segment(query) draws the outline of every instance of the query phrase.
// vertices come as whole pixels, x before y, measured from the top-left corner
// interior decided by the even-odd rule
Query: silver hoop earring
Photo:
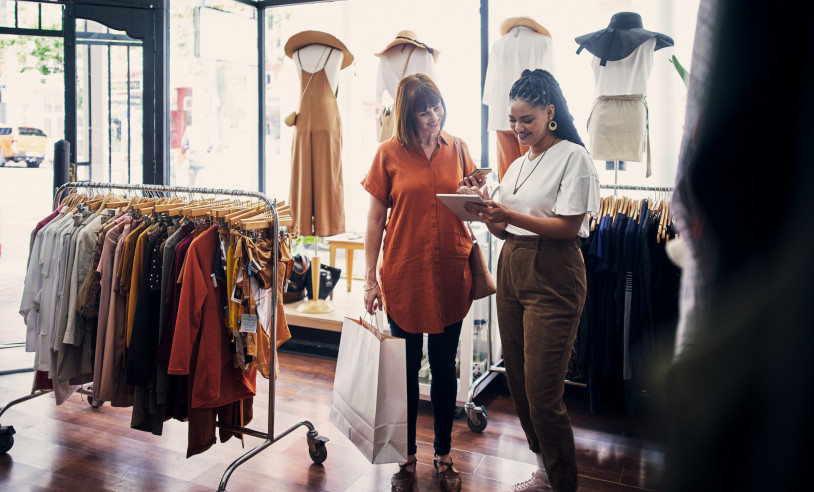
[[[548,129],[553,132],[554,131],[557,129],[558,125],[556,121],[552,120],[551,119],[548,125]]]

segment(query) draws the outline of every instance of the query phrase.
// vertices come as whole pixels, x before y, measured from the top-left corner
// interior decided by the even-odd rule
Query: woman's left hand
[[[486,179],[484,175],[478,175],[477,178],[473,177],[465,177],[459,184],[459,185],[471,188],[476,188],[479,190],[483,188],[486,182]]]

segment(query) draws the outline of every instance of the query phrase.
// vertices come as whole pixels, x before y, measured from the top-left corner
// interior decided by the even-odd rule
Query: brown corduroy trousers
[[[586,295],[585,267],[578,240],[555,240],[533,236],[509,236],[502,248],[497,271],[497,311],[507,379],[518,416],[532,452],[541,453],[553,490],[569,492],[577,490],[577,472],[575,447],[572,429],[563,399],[565,375]]]

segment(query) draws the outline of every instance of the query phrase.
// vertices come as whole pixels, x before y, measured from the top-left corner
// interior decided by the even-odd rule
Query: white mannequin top
[[[508,119],[509,109],[509,93],[514,82],[518,80],[524,69],[543,69],[553,73],[554,61],[551,38],[538,32],[527,26],[514,26],[507,33],[494,42],[490,53],[484,86],[483,103],[489,107],[487,131],[510,130]]]
[[[301,77],[308,77],[325,66],[326,75],[331,86],[332,91],[336,93],[338,85],[339,75],[344,54],[341,49],[321,44],[309,44],[293,52],[292,57],[296,65]],[[308,75],[303,75],[303,71],[308,72]]]
[[[653,67],[654,53],[657,40],[655,37],[644,42],[628,56],[620,60],[606,62],[606,66],[601,66],[599,57],[593,56],[592,67],[594,74],[596,97],[607,95],[622,95],[647,94],[647,82]]]
[[[403,71],[405,76],[417,73],[424,73],[433,79],[433,57],[425,48],[406,43],[393,46],[380,56],[376,90],[376,101],[381,102],[385,91],[395,100],[398,84]],[[412,54],[409,58],[409,63],[405,72],[404,67],[412,49]]]

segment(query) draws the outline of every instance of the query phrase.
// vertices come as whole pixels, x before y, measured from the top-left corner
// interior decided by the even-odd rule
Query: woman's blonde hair
[[[438,88],[429,76],[422,73],[417,73],[404,77],[399,83],[394,105],[396,124],[395,136],[399,142],[409,148],[420,149],[421,145],[418,136],[418,130],[416,122],[416,115],[439,104],[444,108],[444,114],[439,125],[443,129],[446,118],[446,108],[444,100]]]

